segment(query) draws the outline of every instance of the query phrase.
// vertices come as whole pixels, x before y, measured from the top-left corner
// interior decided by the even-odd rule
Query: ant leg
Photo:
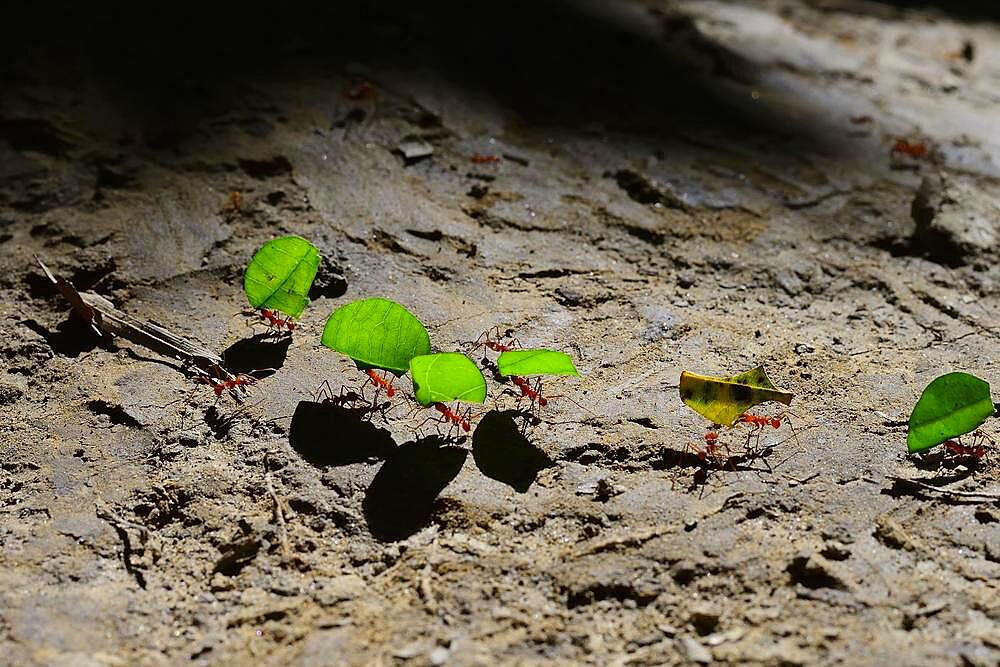
[[[439,427],[440,421],[434,415],[430,415],[423,420],[414,430],[420,438],[424,438],[422,431],[423,427],[429,422],[433,422],[438,424],[438,431],[440,435]]]
[[[690,453],[702,461],[706,460],[708,455],[707,450],[692,442],[688,442],[683,453],[685,455]]]
[[[313,397],[316,402],[324,402],[333,399],[334,394],[331,386],[329,380],[325,380],[313,391]],[[343,386],[341,390],[341,395],[343,395]]]
[[[487,341],[499,344],[502,339],[502,335],[498,324],[488,329],[484,333]]]
[[[781,415],[782,422],[788,425],[791,431],[797,447],[800,446],[797,436],[797,432],[792,423],[792,421],[789,417],[789,413],[786,412]]]

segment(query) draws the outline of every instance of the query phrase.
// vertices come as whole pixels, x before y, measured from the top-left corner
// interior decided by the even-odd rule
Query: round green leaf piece
[[[352,302],[338,308],[332,313],[327,322],[321,340],[322,344],[349,357],[363,366],[388,370],[399,376],[406,373],[414,356],[429,354],[430,350],[429,335],[421,322],[400,304],[384,298],[370,298]]]
[[[972,431],[994,414],[995,407],[991,398],[989,383],[977,377],[966,373],[956,372],[938,377],[925,388],[910,417],[907,436],[908,452],[915,453],[929,449],[950,439]]]
[[[527,349],[502,352],[497,359],[498,370],[501,376],[567,375],[580,375],[568,354],[559,351],[543,349]]]
[[[268,242],[257,251],[248,265],[244,277],[244,289],[250,305],[256,309],[265,308],[278,311],[294,318],[298,318],[309,303],[308,293],[316,274],[320,261],[318,249],[308,241],[298,236],[291,235],[274,239]]]
[[[410,370],[416,400],[425,407],[437,402],[444,403],[456,400],[482,404],[485,400],[487,391],[485,379],[481,371],[469,357],[460,353],[439,353],[413,357],[410,361]]]

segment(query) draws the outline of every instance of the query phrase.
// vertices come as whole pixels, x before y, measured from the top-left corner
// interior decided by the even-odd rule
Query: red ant
[[[468,418],[471,411],[471,407],[464,415],[452,411],[446,404],[440,403],[435,403],[432,407],[442,415],[446,423],[450,423],[460,427],[464,432],[469,432],[472,427]]]
[[[372,83],[366,80],[363,80],[350,87],[346,92],[346,96],[350,99],[354,100],[375,98],[376,92],[376,88]]]
[[[979,461],[986,457],[986,447],[980,444],[972,446],[964,445],[957,441],[953,440],[949,440],[944,443],[945,450],[949,453],[964,459],[972,459]]]
[[[227,390],[233,390],[238,387],[250,385],[256,382],[256,378],[243,374],[239,374],[235,376],[221,381],[211,377],[199,379],[203,382],[212,385],[214,392],[217,397],[221,397],[222,393]]]
[[[948,440],[943,443],[945,449],[948,454],[954,455],[957,459],[965,461],[980,462],[986,458],[988,453],[986,443],[994,444],[992,439],[981,433],[977,432],[972,434],[973,442],[970,446],[961,443],[961,437],[954,440]]]
[[[721,465],[730,459],[732,455],[731,451],[727,445],[719,443],[719,433],[713,430],[709,430],[704,436],[705,444],[703,448],[694,443],[688,443],[686,451],[690,452],[703,462],[710,462],[716,465]]]
[[[440,414],[440,418],[436,419],[433,415],[427,418],[417,427],[418,431],[425,424],[429,421],[433,421],[439,424],[449,424],[449,433],[456,427],[467,434],[471,429],[470,414],[471,416],[471,407],[463,413],[452,410],[449,406],[443,403],[437,402],[430,406]],[[440,426],[438,431],[440,435]]]
[[[474,164],[499,164],[503,160],[502,156],[481,154],[473,154],[470,159]]]
[[[291,332],[296,328],[296,324],[289,315],[282,318],[273,310],[264,308],[259,310],[253,311],[248,310],[244,311],[244,315],[259,315],[266,323],[268,328],[279,331],[284,328]]]
[[[516,376],[510,376],[511,381],[517,386],[521,393],[519,398],[529,398],[533,406],[537,401],[538,407],[545,407],[548,403],[548,399],[541,395],[541,378],[538,378],[534,386],[531,385],[529,381],[522,377]]]
[[[517,339],[512,337],[510,329],[502,335],[498,324],[492,328],[484,331],[474,343],[471,352],[474,352],[483,346],[495,352],[507,352],[516,349],[520,347],[520,343]],[[505,344],[499,341],[509,338],[509,342]]]
[[[914,158],[922,158],[928,156],[928,148],[925,143],[921,141],[912,143],[905,139],[897,139],[889,154],[893,157],[904,155]]]
[[[535,404],[540,408],[546,407],[552,398],[565,398],[593,416],[594,413],[584,406],[570,398],[562,396],[543,396],[541,387],[542,377],[537,378],[534,384],[521,376],[508,376],[521,393],[518,395],[508,389],[503,392],[515,395],[519,401],[523,398],[528,398],[530,402],[529,408],[521,413],[530,425],[536,426],[542,422],[535,413]]]
[[[744,413],[737,418],[736,423],[745,423],[750,425],[751,429],[747,436],[747,449],[750,449],[749,444],[751,439],[756,435],[756,444],[759,446],[760,437],[763,430],[769,426],[775,429],[780,428],[782,424],[787,423],[797,441],[797,436],[795,430],[787,413],[781,413],[771,417]]]
[[[379,375],[374,369],[369,368],[365,370],[370,382],[378,389],[384,389],[388,398],[393,398],[395,394],[395,389],[392,382]]]
[[[284,327],[290,332],[295,329],[295,324],[291,317],[287,316],[283,319],[278,316],[275,311],[267,309],[261,309],[260,312],[261,316],[267,321],[269,326],[279,330]]]

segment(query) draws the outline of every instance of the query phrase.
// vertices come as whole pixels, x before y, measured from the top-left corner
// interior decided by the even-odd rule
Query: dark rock
[[[934,261],[949,266],[959,266],[969,263],[982,255],[994,252],[1000,237],[1000,209],[991,197],[973,183],[950,176],[937,175],[924,178],[911,204],[911,215],[916,225],[912,244]]]

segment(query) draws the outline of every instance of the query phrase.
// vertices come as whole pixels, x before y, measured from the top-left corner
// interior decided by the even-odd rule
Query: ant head
[[[770,424],[772,427],[776,429],[780,427],[782,423],[782,420],[778,418],[771,418],[770,420]]]
[[[442,414],[448,414],[449,410],[447,406],[442,403],[434,403],[433,408]]]
[[[544,397],[539,396],[538,401],[539,407],[543,407],[547,406],[548,400]]]
[[[392,398],[395,394],[395,390],[393,386],[389,385],[386,389],[386,393],[387,397]]]
[[[461,427],[465,432],[469,432],[471,429],[471,425],[469,421],[464,419],[461,423]]]

